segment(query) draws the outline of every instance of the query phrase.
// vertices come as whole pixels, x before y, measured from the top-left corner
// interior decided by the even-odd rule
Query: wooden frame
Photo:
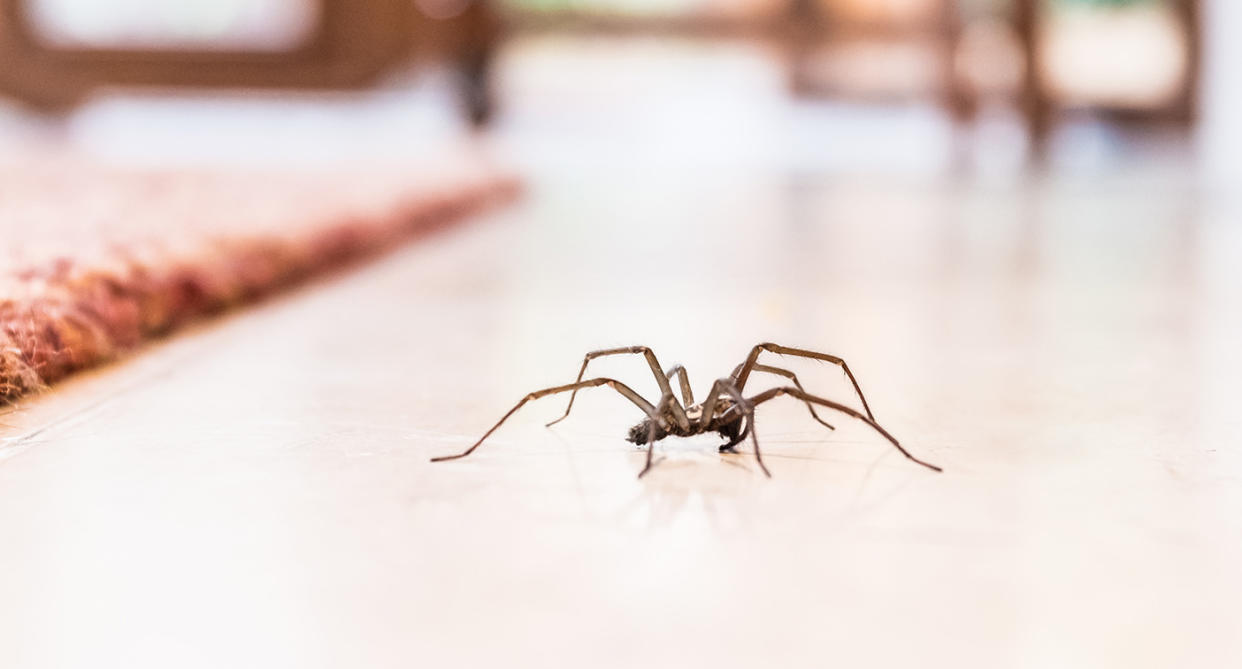
[[[1121,121],[1165,123],[1187,128],[1193,124],[1197,116],[1202,65],[1201,0],[1170,0],[1175,12],[1184,26],[1187,43],[1187,67],[1182,90],[1169,105],[1148,109],[1118,108],[1099,106],[1091,108]],[[1015,26],[1020,37],[1027,65],[1020,94],[1020,105],[1036,149],[1041,150],[1050,131],[1058,109],[1056,101],[1040,79],[1038,63],[1042,61],[1041,42],[1039,32],[1042,0],[1016,0]]]
[[[42,107],[70,106],[95,88],[106,85],[161,85],[166,86],[338,88],[366,85],[409,50],[413,12],[409,0],[316,0],[318,23],[307,40],[291,50],[274,52],[253,50],[81,49],[50,46],[40,42],[29,24],[24,7],[27,0],[0,0],[0,90]]]

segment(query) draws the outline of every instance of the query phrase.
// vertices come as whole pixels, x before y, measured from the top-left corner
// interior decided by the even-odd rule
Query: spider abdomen
[[[646,444],[649,440],[658,441],[669,435],[668,431],[663,428],[657,423],[655,427],[654,439],[651,439],[651,433],[652,419],[648,417],[644,419],[629,429],[627,440],[635,444],[642,445]]]

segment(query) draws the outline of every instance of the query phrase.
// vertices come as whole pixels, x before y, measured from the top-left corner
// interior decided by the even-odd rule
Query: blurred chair
[[[1199,0],[1164,0],[1157,2],[1108,2],[1016,0],[1015,22],[1027,63],[1019,96],[1021,109],[1038,151],[1041,147],[1059,113],[1079,109],[1125,123],[1162,124],[1189,130],[1196,118],[1201,68],[1201,8]]]
[[[0,0],[0,92],[42,108],[55,109],[75,105],[97,88],[114,85],[180,87],[339,89],[369,86],[389,70],[413,59],[419,62],[449,61],[463,72],[462,94],[471,119],[479,123],[488,117],[491,106],[487,83],[488,64],[500,31],[483,0],[286,0],[304,5],[313,23],[291,43],[274,45],[254,41],[240,46],[228,39],[217,45],[200,40],[175,45],[175,36],[145,44],[140,40],[116,40],[101,44],[56,40],[41,32],[33,20],[39,0]]]
[[[1085,112],[1117,122],[1189,128],[1194,123],[1200,68],[1200,1],[1192,0],[793,0],[789,10],[792,17],[791,69],[795,91],[798,95],[877,100],[937,99],[956,121],[971,122],[983,105],[996,102],[1018,107],[1037,154],[1042,153],[1053,123],[1066,112]]]

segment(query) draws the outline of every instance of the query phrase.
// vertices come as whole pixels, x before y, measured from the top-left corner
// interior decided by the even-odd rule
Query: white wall
[[[1237,0],[1204,0],[1204,68],[1202,84],[1202,122],[1198,133],[1207,174],[1215,181],[1232,184],[1242,181],[1242,3]]]

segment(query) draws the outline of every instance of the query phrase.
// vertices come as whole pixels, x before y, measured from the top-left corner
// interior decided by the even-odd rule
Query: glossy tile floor
[[[670,666],[795,666],[1100,667],[1229,666],[1242,652],[1242,452],[1239,445],[1242,362],[1242,233],[1236,200],[1165,178],[1024,179],[1007,185],[937,177],[609,172],[535,173],[528,198],[514,208],[160,345],[126,362],[76,380],[5,414],[0,459],[0,650],[8,667]],[[763,405],[756,423],[774,478],[764,479],[748,454],[717,455],[713,437],[664,442],[656,470],[636,480],[643,456],[622,438],[639,412],[607,391],[585,392],[570,419],[548,430],[564,399],[545,399],[524,409],[470,459],[432,465],[427,458],[464,448],[528,390],[571,381],[586,349],[649,343],[665,364],[686,363],[699,395],[761,339],[823,349],[848,358],[881,423],[945,474],[914,467],[864,426],[838,416],[836,433],[822,429],[792,400]],[[830,366],[787,360],[811,389],[844,399],[849,389]],[[594,367],[650,394],[655,386],[637,359],[606,359]]]

